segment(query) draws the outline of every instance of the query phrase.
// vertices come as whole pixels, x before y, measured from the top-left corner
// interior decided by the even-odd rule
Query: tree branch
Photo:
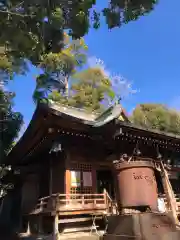
[[[0,13],[4,13],[12,15],[14,15],[22,17],[34,17],[34,15],[30,15],[24,14],[25,15],[22,14],[13,12],[0,10]]]
[[[13,8],[15,9],[21,6],[24,2],[25,1],[23,1],[19,3],[14,7]]]

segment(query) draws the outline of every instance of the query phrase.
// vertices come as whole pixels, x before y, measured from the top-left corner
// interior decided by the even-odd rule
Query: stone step
[[[62,240],[86,240],[84,239],[91,240],[100,240],[100,236],[96,235],[98,234],[81,233],[74,233],[72,234],[64,234],[59,236],[59,239]],[[52,236],[27,236],[25,237],[26,236],[19,238],[22,240],[54,240]]]

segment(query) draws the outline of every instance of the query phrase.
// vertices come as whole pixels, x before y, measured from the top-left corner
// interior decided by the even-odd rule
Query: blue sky
[[[136,94],[131,95],[127,98],[123,100],[123,105],[129,113],[137,104],[147,102],[163,103],[180,110],[180,29],[179,25],[180,21],[180,13],[179,15],[180,4],[180,0],[173,0],[173,5],[171,0],[160,0],[155,10],[145,17],[141,17],[138,21],[133,22],[116,29],[109,31],[104,22],[99,30],[91,30],[85,38],[87,44],[89,48],[89,56],[95,56],[103,60],[108,70],[113,74],[119,74],[133,83],[133,88],[139,90]],[[13,82],[9,85],[9,89],[16,92],[15,109],[21,112],[24,116],[25,125],[27,125],[31,119],[35,106],[32,100],[32,95],[35,85],[35,79],[36,69],[32,68],[26,76],[17,76]],[[99,0],[97,7],[101,9],[103,0]]]

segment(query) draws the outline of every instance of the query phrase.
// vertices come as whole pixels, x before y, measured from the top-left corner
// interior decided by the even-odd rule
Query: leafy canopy
[[[41,101],[45,101],[52,100],[64,104],[93,111],[101,111],[103,107],[103,101],[111,102],[115,98],[112,88],[110,79],[104,74],[103,70],[97,67],[91,68],[81,69],[85,66],[87,58],[87,47],[83,39],[78,40],[74,40],[70,38],[66,33],[64,38],[65,45],[62,51],[58,54],[54,53],[50,53],[44,56],[42,62],[40,66],[44,73],[39,76],[38,75],[36,89],[33,97],[36,102]]]
[[[104,73],[100,68],[89,68],[82,71],[78,72],[72,76],[72,82],[69,96],[64,96],[56,91],[54,91],[49,95],[49,99],[60,103],[79,108],[85,109],[92,112],[93,111],[100,112],[104,109],[104,105],[105,101],[108,101],[108,103],[112,102],[115,96],[114,92],[112,89],[111,82],[110,80]]]
[[[157,2],[157,0],[114,0],[106,1],[107,7],[98,12],[95,8],[96,0],[73,0],[69,1],[65,0],[23,0],[25,1],[17,0],[2,0],[0,4],[0,29],[3,29],[0,34],[0,46],[5,47],[5,52],[8,56],[12,56],[16,59],[29,59],[33,64],[38,65],[41,60],[41,56],[50,52],[57,53],[63,48],[63,31],[66,29],[73,38],[80,38],[87,34],[91,27],[97,29],[100,27],[101,17],[105,17],[108,28],[120,27],[124,24],[137,19],[140,16],[145,15],[152,10]]]
[[[135,109],[131,117],[133,123],[142,127],[146,127],[150,129],[156,129],[162,131],[176,134],[180,134],[180,113],[165,106],[161,104],[139,104]]]
[[[23,122],[23,118],[21,114],[17,112],[14,112],[12,108],[13,104],[13,102],[14,94],[10,93],[11,92],[6,92],[2,89],[0,87],[0,136],[1,134],[0,143],[0,157],[1,161],[7,154],[12,147],[15,139],[18,135],[20,129]]]
[[[54,90],[59,90],[57,91],[63,93],[68,90],[69,79],[71,75],[72,75],[86,63],[87,53],[87,46],[82,38],[78,40],[72,40],[66,33],[64,40],[65,45],[61,52],[57,53],[50,53],[43,56],[41,64],[39,66],[44,72],[38,76],[36,80],[36,88],[34,92],[33,98],[35,102],[47,99],[49,94]]]
[[[18,134],[23,123],[23,118],[21,114],[13,111],[13,102],[14,94],[11,94],[13,93],[5,91],[0,85],[0,139],[0,198],[1,198],[8,193],[6,192],[13,187],[12,180],[15,176],[14,173],[9,166],[5,166],[1,163],[4,163],[4,159],[15,144],[14,140],[18,137]],[[8,177],[7,179],[7,175],[8,173]]]

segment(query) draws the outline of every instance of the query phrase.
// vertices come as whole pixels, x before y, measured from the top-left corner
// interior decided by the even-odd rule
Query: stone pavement
[[[67,234],[61,235],[59,236],[59,240],[87,240],[85,239],[90,240],[99,240],[100,238],[97,234],[83,233],[75,233],[71,234]],[[23,236],[19,239],[24,240],[53,240],[53,237],[51,236],[41,236],[37,237],[33,236]]]

